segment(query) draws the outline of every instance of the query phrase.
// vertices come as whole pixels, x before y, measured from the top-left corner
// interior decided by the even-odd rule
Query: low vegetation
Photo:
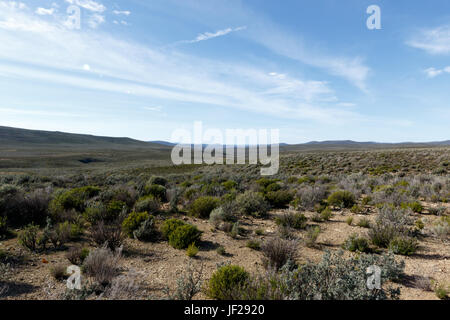
[[[145,160],[125,160],[118,165],[89,162],[83,169],[60,165],[47,170],[31,167],[27,173],[17,168],[5,168],[0,177],[0,297],[21,298],[23,293],[14,291],[32,266],[39,272],[35,292],[29,292],[31,297],[45,297],[48,284],[64,290],[57,298],[70,299],[148,298],[149,287],[154,289],[155,298],[188,300],[209,298],[222,300],[249,299],[392,299],[414,297],[448,299],[447,271],[437,272],[434,267],[447,256],[450,231],[450,183],[449,168],[450,149],[444,148],[303,152],[282,152],[279,173],[272,177],[261,178],[258,166],[250,165],[239,166],[201,165],[172,166],[161,158],[158,163]],[[65,291],[68,266],[80,266],[84,287],[78,291]],[[370,291],[366,285],[366,269],[373,265],[381,266],[382,289]],[[405,274],[405,262],[409,270],[426,270],[427,285],[411,284],[410,279],[417,274]],[[141,267],[151,271],[144,277],[140,275]],[[438,279],[431,285],[429,279]]]

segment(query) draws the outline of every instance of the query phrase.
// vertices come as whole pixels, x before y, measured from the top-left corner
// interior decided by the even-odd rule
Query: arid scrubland
[[[0,298],[6,299],[358,299],[448,299],[450,280],[450,148],[439,148],[349,151],[283,152],[279,174],[271,177],[260,177],[258,166],[246,165],[218,166],[151,166],[134,164],[124,168],[95,164],[95,168],[58,169],[41,171],[37,169],[5,169],[0,175]],[[373,265],[381,267],[381,290],[368,289],[366,269]],[[67,267],[75,265],[81,269],[81,289],[67,289]]]

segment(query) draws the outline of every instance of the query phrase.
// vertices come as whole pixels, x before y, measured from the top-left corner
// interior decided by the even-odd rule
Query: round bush
[[[167,179],[164,178],[159,176],[154,176],[150,178],[149,183],[151,185],[155,185],[166,186],[167,182],[168,182]]]
[[[292,193],[288,191],[284,190],[280,190],[276,191],[273,191],[267,192],[266,196],[265,196],[267,200],[273,207],[278,208],[285,208],[293,199],[294,198]],[[269,187],[271,186],[270,184]]]
[[[416,239],[408,237],[398,237],[394,239],[389,243],[389,248],[393,253],[401,255],[405,255],[408,256],[413,254],[417,251],[418,247],[418,243]]]
[[[369,242],[366,238],[362,238],[358,237],[355,233],[347,239],[343,245],[343,248],[352,252],[358,251],[361,252],[366,252],[364,253],[370,252]]]
[[[163,202],[164,202],[167,200],[166,193],[166,188],[163,186],[157,184],[153,184],[151,185],[147,185],[145,188],[145,195],[151,195]]]
[[[343,190],[345,191],[337,191],[332,194],[328,197],[328,203],[329,205],[341,208],[351,208],[355,203],[355,197],[351,192],[347,191]]]
[[[269,209],[269,205],[268,204],[260,193],[250,191],[246,191],[246,192],[237,196],[235,201],[237,209],[241,214],[250,215],[257,217],[264,217],[267,213]]]
[[[165,220],[161,227],[161,232],[163,236],[165,239],[169,239],[169,237],[172,233],[174,231],[179,227],[187,224],[183,221],[178,219],[167,219],[169,220]]]
[[[220,200],[217,198],[208,196],[204,196],[197,199],[192,203],[190,210],[190,214],[195,217],[204,218],[209,218],[210,214],[213,210],[219,206]]]
[[[152,213],[155,213],[159,211],[161,205],[159,200],[150,194],[149,196],[142,197],[136,202],[135,207],[135,211],[140,212],[144,212],[144,211]]]
[[[122,212],[122,211],[127,210],[127,206],[125,202],[116,200],[113,200],[109,202],[106,208],[106,211],[107,215],[111,220],[111,221],[116,219]]]
[[[238,184],[234,181],[230,180],[226,180],[228,181],[222,182],[222,185],[225,189],[229,191],[236,188]]]
[[[278,191],[282,188],[281,187],[278,183],[272,183],[270,184],[265,188],[265,192],[271,192]]]
[[[59,194],[50,202],[49,207],[50,212],[54,215],[57,215],[61,212],[67,210],[74,209],[79,212],[83,212],[85,208],[85,202],[92,197],[97,196],[100,192],[100,188],[91,186],[85,186],[87,187],[76,188]]]
[[[142,223],[141,223],[140,227],[133,232],[133,237],[141,241],[153,241],[157,239],[158,235],[158,234],[157,230],[155,226],[155,220],[153,216],[150,216],[149,218]]]
[[[173,247],[177,249],[185,249],[193,243],[196,244],[200,240],[201,232],[194,226],[187,224],[180,226],[170,233],[169,238],[169,244]]]
[[[219,300],[232,300],[234,296],[238,291],[242,289],[247,285],[249,279],[249,275],[243,267],[232,265],[228,265],[220,268],[213,274],[209,282],[208,289],[208,297]]]
[[[122,226],[123,230],[131,239],[133,236],[133,232],[139,228],[143,222],[149,219],[149,215],[147,212],[143,212],[137,213],[138,212],[133,212],[128,215],[128,217],[123,221]]]

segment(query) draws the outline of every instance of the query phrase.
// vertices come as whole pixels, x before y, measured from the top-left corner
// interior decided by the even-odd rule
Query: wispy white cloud
[[[128,26],[129,24],[127,21],[123,20],[117,21],[119,20],[114,20],[113,23],[117,25],[122,24],[120,25]]]
[[[332,75],[343,78],[364,92],[369,92],[367,81],[370,75],[371,70],[364,60],[364,58],[357,55],[343,55],[332,52],[328,52],[326,48],[318,48],[318,44],[311,40],[302,39],[302,34],[293,34],[270,19],[262,14],[246,7],[245,2],[238,0],[235,1],[231,0],[223,3],[216,1],[206,2],[200,6],[194,1],[189,1],[177,2],[177,6],[182,6],[181,10],[189,10],[196,13],[202,19],[202,23],[206,23],[204,17],[207,17],[211,25],[216,25],[219,20],[222,23],[241,23],[245,20],[245,25],[249,27],[246,32],[242,33],[242,37],[257,43],[279,55],[322,70]]]
[[[280,118],[305,119],[336,124],[362,118],[355,112],[334,107],[337,98],[327,82],[294,77],[285,72],[275,72],[266,69],[265,64],[259,67],[215,61],[184,54],[173,50],[162,51],[118,38],[111,34],[97,31],[71,31],[56,23],[51,23],[31,14],[21,13],[12,8],[8,12],[0,10],[0,21],[9,17],[17,23],[29,27],[16,29],[13,33],[7,28],[0,26],[0,59],[14,61],[14,64],[0,64],[0,74],[4,77],[37,80],[43,83],[47,83],[147,97],[154,99],[204,105],[211,105],[269,115]],[[38,28],[28,28],[32,25],[41,26]],[[91,72],[80,72],[87,69]]]
[[[248,36],[253,40],[263,45],[277,54],[281,55],[308,65],[323,69],[334,75],[345,78],[363,91],[368,91],[366,82],[370,72],[370,68],[364,64],[363,59],[359,57],[347,58],[349,57],[341,57],[325,54],[321,52],[315,52],[308,48],[313,46],[308,45],[299,40],[297,36],[293,36],[275,26],[267,21],[257,28],[249,29]]]
[[[421,49],[425,51],[430,54],[450,54],[450,24],[445,26],[441,26],[433,29],[426,29],[422,30],[413,36],[411,40],[407,41],[407,45],[416,48]]]
[[[27,13],[23,10],[27,7],[20,3],[14,2],[10,2],[0,1],[0,30],[2,29],[10,31],[24,32],[38,34],[53,32],[55,30],[55,26],[39,18]],[[10,33],[11,39],[10,40],[14,39]],[[26,45],[24,42],[22,45]]]
[[[0,8],[7,9],[17,9],[22,10],[27,8],[27,6],[25,3],[16,1],[1,1],[0,4]]]
[[[445,73],[450,73],[450,66],[449,66],[442,69],[437,69],[433,67],[425,69],[424,71],[429,78],[433,78],[437,76],[441,75]]]
[[[96,29],[97,27],[105,22],[105,18],[103,15],[99,14],[94,14],[89,18],[88,23],[88,24],[91,28]]]
[[[116,15],[123,15],[128,16],[132,13],[129,11],[123,11],[117,10],[113,10],[113,13]]]
[[[39,15],[53,15],[55,12],[55,8],[50,8],[48,9],[40,7],[36,9],[35,13]]]
[[[66,2],[71,4],[76,5],[90,11],[97,12],[103,13],[106,9],[106,7],[102,4],[98,2],[91,0],[65,0]]]
[[[247,29],[246,28],[246,26],[240,26],[242,27],[232,28],[228,28],[220,30],[217,31],[213,33],[209,32],[198,34],[196,38],[192,40],[188,40],[180,41],[182,43],[194,43],[211,39],[219,37],[224,36],[230,33],[239,31]]]
[[[153,106],[151,107],[143,107],[144,110],[153,111],[158,111],[156,112],[162,111],[162,107],[160,106]]]

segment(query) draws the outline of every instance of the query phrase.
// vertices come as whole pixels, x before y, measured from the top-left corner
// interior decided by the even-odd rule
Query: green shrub
[[[274,184],[279,180],[276,179],[262,178],[257,180],[256,181],[256,182],[263,190],[267,188],[269,185]]]
[[[177,249],[185,249],[193,243],[196,244],[199,242],[202,232],[198,230],[195,226],[186,224],[176,228],[173,232],[170,233],[169,238],[169,244],[173,247]]]
[[[240,290],[248,284],[249,274],[242,267],[233,265],[227,265],[220,268],[215,272],[213,274],[209,282],[207,292],[209,297],[213,299],[222,300],[231,300],[235,297],[236,291]]]
[[[298,184],[302,184],[304,183],[313,184],[315,182],[315,178],[311,176],[306,176],[299,178],[297,181]]]
[[[133,233],[140,227],[142,223],[148,219],[149,219],[149,214],[146,212],[131,212],[125,219],[122,224],[123,231],[131,238],[135,237],[134,236]]]
[[[328,207],[324,209],[320,214],[320,218],[324,221],[328,221],[330,220],[332,216],[332,212],[330,208]]]
[[[373,200],[372,197],[368,196],[367,196],[363,198],[361,202],[363,206],[364,205],[369,205],[372,201]]]
[[[86,208],[83,214],[84,219],[89,222],[89,223],[94,224],[100,221],[108,221],[114,220],[107,216],[106,206],[102,203],[97,201],[95,202],[88,203]]]
[[[369,237],[372,243],[377,246],[382,248],[386,248],[388,247],[390,242],[395,238],[401,235],[396,228],[391,225],[385,225],[377,223],[369,230]]]
[[[84,218],[93,225],[101,221],[108,223],[112,223],[120,218],[123,212],[124,214],[129,210],[125,202],[116,200],[112,200],[106,205],[99,201],[88,202],[83,215]]]
[[[265,193],[279,191],[281,189],[281,185],[280,185],[277,183],[272,183],[268,185],[264,188],[264,191]]]
[[[425,226],[424,222],[420,219],[419,219],[417,220],[416,220],[414,224],[417,229],[419,230],[423,230]]]
[[[207,219],[209,218],[210,214],[213,210],[219,206],[220,202],[221,201],[217,198],[208,196],[202,196],[204,197],[197,198],[191,205],[190,210],[190,214],[195,217]]]
[[[371,228],[371,224],[369,219],[365,218],[361,218],[357,223],[357,226],[364,228]]]
[[[219,246],[216,250],[216,251],[219,255],[224,256],[227,254],[226,251],[226,250],[223,246]]]
[[[444,300],[448,299],[449,291],[444,284],[440,283],[442,284],[435,284],[435,286],[434,291],[436,295],[439,299]]]
[[[161,232],[164,238],[168,240],[170,235],[179,227],[187,224],[183,221],[178,219],[169,219],[164,221],[161,227]]]
[[[138,195],[137,191],[131,186],[120,186],[113,189],[108,189],[101,192],[99,196],[101,201],[104,203],[108,203],[112,201],[121,201],[125,203],[128,208],[132,208],[134,204],[137,199]]]
[[[87,200],[93,198],[99,194],[101,189],[97,187],[89,186],[77,188],[58,194],[49,204],[49,209],[55,219],[59,214],[64,211],[73,209],[79,212],[84,212],[85,208],[86,208],[85,204]]]
[[[108,219],[108,220],[112,221],[118,218],[122,212],[127,211],[127,206],[125,202],[116,200],[111,200],[108,204],[106,208],[106,212]]]
[[[423,207],[420,202],[416,201],[408,203],[401,203],[401,207],[404,209],[410,208],[413,212],[418,213],[422,213],[423,209]]]
[[[150,194],[149,196],[146,196],[139,198],[135,205],[135,211],[140,212],[144,212],[155,213],[159,211],[161,205],[159,200]]]
[[[7,217],[1,217],[0,215],[0,239],[1,239],[5,238],[8,234],[7,221]]]
[[[317,239],[320,234],[321,230],[319,226],[311,226],[307,231],[305,241],[306,246],[310,247],[314,247],[316,244]]]
[[[391,206],[383,206],[380,210],[379,214],[374,225],[372,225],[369,231],[369,237],[374,245],[379,246],[377,247],[387,248],[392,240],[396,238],[407,234],[409,230],[409,225],[411,224],[411,220],[407,213],[406,214],[403,210],[399,210]]]
[[[343,248],[352,252],[358,251],[361,252],[367,253],[371,251],[370,248],[368,240],[365,238],[360,237],[359,238],[357,234],[352,234],[344,243],[342,246]]]
[[[254,250],[258,250],[257,251],[261,249],[261,245],[259,241],[255,240],[249,240],[248,242],[247,240],[246,247],[247,247]]]
[[[289,191],[285,190],[279,190],[277,191],[270,191],[266,193],[265,197],[269,204],[275,208],[285,208],[294,198],[293,194]]]
[[[168,182],[164,177],[156,176],[152,176],[149,181],[149,185],[155,185],[166,186]]]
[[[265,234],[265,233],[264,229],[260,228],[259,228],[255,230],[255,234],[259,236],[261,236]]]
[[[351,207],[350,211],[355,214],[360,214],[364,213],[364,209],[360,206],[356,204]]]
[[[20,244],[31,251],[35,251],[37,250],[38,240],[39,227],[35,225],[31,224],[27,226],[19,233],[18,240],[19,244]]]
[[[186,251],[187,256],[191,258],[195,257],[197,254],[199,250],[197,246],[196,247],[195,243],[193,243],[189,245]]]
[[[242,235],[244,234],[244,230],[240,225],[239,221],[233,223],[230,232],[230,236],[233,238],[237,238],[237,236]]]
[[[149,218],[142,223],[141,224],[133,233],[134,238],[135,238],[141,241],[153,241],[157,239],[158,238],[158,234],[157,230],[155,226],[155,220],[153,216],[149,216]]]
[[[55,248],[60,248],[66,243],[71,240],[74,241],[79,240],[83,233],[83,228],[80,224],[72,223],[66,221],[65,222],[57,224],[48,234],[50,240]]]
[[[355,198],[354,196],[351,192],[343,190],[345,191],[337,191],[333,193],[329,196],[327,201],[329,205],[341,208],[351,208],[355,203]]]
[[[250,191],[246,191],[246,192],[237,196],[235,202],[237,210],[240,214],[249,215],[256,217],[265,217],[269,209],[269,206],[262,195],[258,193]]]
[[[285,213],[281,216],[276,218],[275,221],[277,225],[280,225],[296,229],[305,229],[307,225],[307,219],[305,215],[301,213],[295,212],[289,212]]]
[[[216,228],[218,228],[222,222],[230,222],[235,221],[235,218],[232,213],[232,208],[228,208],[230,207],[226,205],[223,205],[223,206],[216,208],[210,213],[209,222],[211,224]]]
[[[227,190],[230,191],[236,188],[238,184],[234,181],[230,180],[226,180],[228,181],[222,182],[222,186]]]
[[[163,202],[164,202],[167,200],[166,195],[166,189],[164,186],[156,184],[151,184],[153,185],[149,185],[145,186],[144,191],[145,189],[145,195],[151,195]]]
[[[418,247],[418,243],[416,239],[410,237],[406,237],[405,236],[401,237],[398,237],[391,240],[389,244],[389,248],[393,253],[408,256],[413,254],[417,251]]]
[[[346,222],[350,227],[352,225],[353,221],[353,217],[348,217],[346,218]]]

